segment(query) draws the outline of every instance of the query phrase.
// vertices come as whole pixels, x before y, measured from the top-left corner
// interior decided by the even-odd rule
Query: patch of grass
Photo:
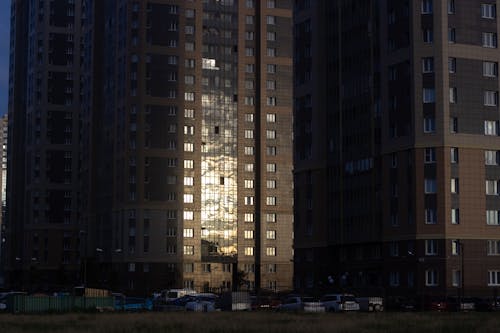
[[[498,332],[500,325],[500,316],[496,313],[379,313],[373,314],[363,313],[341,314],[296,314],[265,312],[227,313],[196,313],[177,312],[173,313],[121,313],[45,315],[14,315],[6,314],[0,315],[0,332],[17,333],[86,333],[90,332],[101,333],[180,333],[195,332],[218,333],[296,333],[305,332],[309,333],[354,332],[412,332],[419,333],[423,332],[456,333],[482,332],[487,333]]]

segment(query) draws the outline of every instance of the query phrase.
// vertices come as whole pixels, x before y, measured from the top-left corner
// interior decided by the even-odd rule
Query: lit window
[[[252,230],[245,230],[244,233],[244,239],[253,239],[254,237],[254,231]]]
[[[194,255],[194,246],[186,245],[184,245],[183,248],[183,254],[186,255]]]
[[[185,142],[184,145],[184,151],[187,152],[193,152],[194,150],[194,145],[193,143]]]
[[[190,169],[194,168],[194,161],[192,160],[184,160],[184,168],[186,169]]]
[[[185,228],[183,231],[183,236],[186,238],[193,238],[194,236],[194,229],[190,228]]]
[[[266,250],[266,255],[269,256],[276,256],[276,247],[267,247]]]
[[[267,230],[266,233],[266,238],[268,239],[272,239],[272,240],[276,239],[276,231],[274,230]]]
[[[254,222],[254,214],[250,213],[245,213],[244,216],[244,221],[247,222]]]
[[[276,187],[276,180],[267,180],[266,183],[268,189],[275,189]]]
[[[244,133],[244,137],[247,139],[253,139],[254,137],[254,131],[252,130],[245,130]]]
[[[272,123],[276,122],[276,114],[270,113],[269,112],[266,116],[266,120],[268,123]]]
[[[183,195],[184,203],[193,203],[194,201],[194,195],[192,194],[185,194]]]
[[[246,247],[245,246],[244,251],[245,256],[253,256],[254,254],[254,248],[252,247]]]
[[[459,193],[459,179],[457,178],[452,178],[451,181],[451,193],[455,193],[453,194]]]
[[[272,173],[276,172],[276,164],[272,163],[268,163],[267,165],[266,163],[266,168],[267,172],[274,172]]]
[[[254,147],[250,146],[245,146],[244,149],[244,154],[247,155],[254,155]]]
[[[245,179],[244,182],[244,187],[246,188],[250,188],[248,189],[254,188],[254,182],[253,180]]]
[[[451,147],[450,150],[450,162],[454,164],[458,163],[459,161],[459,152],[457,147]]]
[[[194,182],[194,177],[184,177],[184,185],[187,186],[193,186]]]
[[[244,204],[247,205],[254,205],[254,197],[252,196],[247,196],[245,197],[244,198]]]
[[[458,224],[460,223],[460,219],[459,210],[458,208],[452,208],[451,211],[451,223],[454,224]]]
[[[270,206],[275,206],[276,204],[276,197],[271,196],[267,196],[269,197],[266,197],[266,204]]]
[[[193,220],[194,218],[194,212],[192,211],[184,211],[183,214],[183,219],[186,220]]]
[[[266,222],[273,223],[275,223],[277,220],[277,215],[274,213],[266,213]]]

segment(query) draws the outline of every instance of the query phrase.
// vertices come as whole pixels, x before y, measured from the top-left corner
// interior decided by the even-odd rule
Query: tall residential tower
[[[301,288],[343,288],[390,295],[418,295],[421,299],[434,295],[493,295],[500,282],[499,162],[498,63],[500,59],[498,43],[497,1],[437,0],[401,0],[309,1],[296,1],[295,15],[295,141],[296,173],[296,287]]]

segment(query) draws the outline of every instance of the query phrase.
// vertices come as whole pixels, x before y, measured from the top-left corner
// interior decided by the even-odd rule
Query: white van
[[[186,295],[195,295],[196,291],[195,290],[187,289],[171,289],[169,290],[163,290],[161,293],[161,299],[167,302],[182,297]]]

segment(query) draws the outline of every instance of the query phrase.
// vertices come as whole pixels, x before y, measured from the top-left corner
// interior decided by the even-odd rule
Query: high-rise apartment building
[[[9,118],[7,249],[6,264],[10,286],[48,290],[82,283],[132,293],[141,293],[175,287],[217,291],[235,288],[285,290],[292,289],[293,252],[292,131],[292,4],[290,0],[261,1],[225,0],[189,1],[172,0],[130,1],[17,1],[12,3],[12,25]]]
[[[80,74],[81,52],[81,1],[29,1],[18,0],[12,1],[11,14],[11,42],[8,115],[9,121],[8,177],[7,181],[6,244],[5,268],[7,272],[7,281],[11,287],[41,289],[54,288],[80,280],[79,235],[79,222],[81,214],[77,210],[79,198],[78,182],[79,158],[78,146],[80,127]]]
[[[295,176],[296,202],[295,249],[296,287],[302,289],[325,288],[350,288],[361,292],[391,295],[416,295],[421,299],[434,295],[493,295],[500,284],[498,193],[499,169],[498,63],[500,56],[498,49],[497,1],[437,0],[394,1],[390,0],[328,1],[304,1],[295,2]]]
[[[172,287],[193,288],[197,290],[228,290],[234,288],[288,290],[292,288],[293,253],[292,130],[292,1],[215,0],[191,1],[108,1],[103,7],[104,30],[94,35],[91,45],[103,48],[93,61],[102,63],[102,80],[91,80],[94,86],[90,91],[102,91],[102,108],[94,114],[94,125],[99,124],[95,135],[100,138],[94,153],[96,183],[90,199],[96,199],[89,215],[88,237],[94,240],[87,247],[87,257],[95,259],[103,279],[130,292],[149,291]]]

